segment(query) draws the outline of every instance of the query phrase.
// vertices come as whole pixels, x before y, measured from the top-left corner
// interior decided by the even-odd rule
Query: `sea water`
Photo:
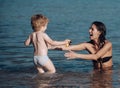
[[[120,24],[119,26],[120,18],[120,4],[119,6],[120,0],[64,0],[0,0],[0,88],[47,88],[45,87],[52,88],[119,88],[120,86],[120,33]],[[94,73],[93,71],[92,62],[90,61],[78,59],[76,60],[67,60],[64,56],[64,51],[53,50],[49,50],[48,54],[51,59],[56,67],[57,73],[50,75],[44,74],[46,75],[39,75],[34,67],[33,60],[33,48],[31,44],[28,48],[24,46],[24,41],[32,31],[31,25],[30,24],[30,20],[31,16],[35,14],[39,14],[40,13],[44,15],[49,18],[49,23],[46,32],[53,40],[58,40],[71,39],[73,44],[78,44],[89,40],[89,35],[88,31],[90,26],[93,21],[102,21],[106,25],[107,29],[107,36],[106,34],[107,39],[111,41],[113,45],[113,70],[107,73],[106,72],[102,73]],[[77,53],[88,53],[85,51],[81,51]]]

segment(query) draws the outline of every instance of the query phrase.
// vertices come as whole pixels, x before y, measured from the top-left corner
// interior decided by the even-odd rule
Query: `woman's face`
[[[93,24],[90,28],[89,31],[91,41],[92,40],[98,40],[99,37],[101,33],[100,32],[99,30],[98,32],[96,25]]]

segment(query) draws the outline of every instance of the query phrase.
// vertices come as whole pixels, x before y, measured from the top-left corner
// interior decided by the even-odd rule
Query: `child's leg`
[[[50,59],[49,58],[44,67],[47,71],[47,73],[55,73],[56,71],[55,67],[54,66],[54,65]]]
[[[45,72],[42,67],[37,67],[38,72],[41,73],[45,73]]]

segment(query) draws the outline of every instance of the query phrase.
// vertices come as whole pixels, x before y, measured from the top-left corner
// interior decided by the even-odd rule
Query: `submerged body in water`
[[[109,71],[104,71],[102,72],[98,71],[94,71],[90,73],[84,73],[70,72],[62,74],[63,73],[59,74],[61,73],[57,74],[59,73],[53,74],[46,74],[40,75],[42,74],[35,75],[37,76],[32,79],[35,81],[36,81],[36,88],[62,88],[60,87],[67,88],[113,88],[112,85],[112,70],[107,70]],[[87,84],[87,85],[84,84],[88,83]]]

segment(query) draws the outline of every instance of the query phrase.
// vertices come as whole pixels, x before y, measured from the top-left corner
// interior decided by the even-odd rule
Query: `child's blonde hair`
[[[34,31],[38,31],[40,27],[41,28],[43,26],[45,26],[48,22],[48,18],[44,16],[41,14],[35,14],[37,15],[33,15],[31,18],[31,25]]]

